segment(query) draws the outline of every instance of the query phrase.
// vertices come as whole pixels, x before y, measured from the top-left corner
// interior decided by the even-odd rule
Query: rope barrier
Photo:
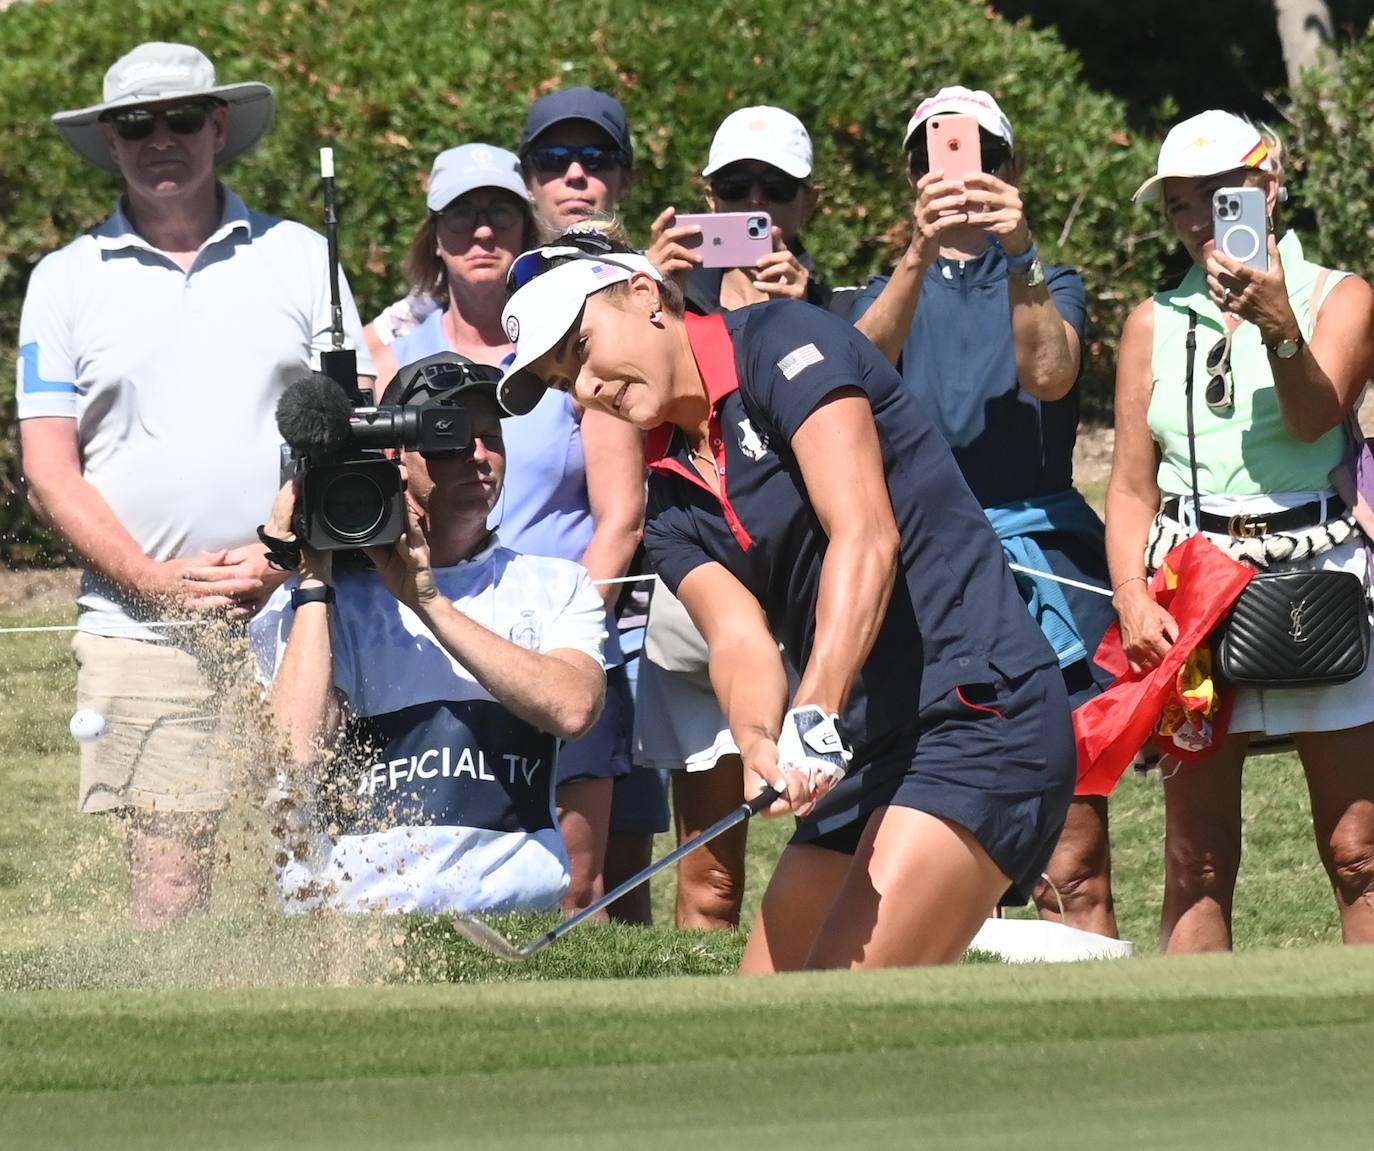
[[[1008,566],[1014,571],[1037,578],[1042,578],[1108,597],[1112,594],[1108,589],[1012,563]],[[204,626],[212,620],[167,620],[104,625],[106,630],[135,630],[165,628],[178,628]],[[10,635],[73,632],[80,630],[79,625],[0,627],[0,636]],[[604,586],[643,582],[659,582],[659,576],[651,573],[593,580],[594,586]]]

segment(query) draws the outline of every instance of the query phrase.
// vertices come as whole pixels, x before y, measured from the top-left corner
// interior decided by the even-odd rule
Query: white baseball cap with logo
[[[1161,181],[1171,178],[1194,178],[1212,176],[1244,168],[1272,171],[1274,165],[1260,132],[1246,120],[1231,113],[1214,109],[1200,113],[1177,124],[1168,133],[1160,149],[1156,173],[1142,184],[1131,198],[1137,202]]]
[[[934,95],[922,101],[909,120],[904,138],[904,148],[910,148],[912,139],[920,126],[935,115],[968,115],[973,117],[982,128],[1005,141],[1010,148],[1015,144],[1010,121],[994,98],[988,92],[955,85],[943,88]]]
[[[522,260],[538,267],[551,258],[568,257],[567,261],[533,275],[511,295],[503,312],[503,329],[517,350],[498,387],[497,398],[504,409],[512,416],[526,415],[536,407],[548,389],[545,381],[528,367],[558,345],[577,321],[589,296],[615,284],[627,281],[637,273],[645,273],[661,283],[662,275],[651,261],[636,253],[591,254],[575,248],[547,247],[523,253],[512,267],[511,275],[519,280]]]
[[[446,150],[437,156],[432,167],[427,188],[427,207],[437,213],[462,195],[480,188],[493,187],[509,191],[523,201],[529,201],[529,194],[522,176],[518,157],[510,151],[485,143],[470,143]]]
[[[791,113],[773,106],[753,106],[734,111],[723,120],[713,137],[703,175],[708,176],[733,163],[743,160],[753,160],[768,164],[799,180],[809,178],[813,168],[813,147],[810,137],[801,121]]]

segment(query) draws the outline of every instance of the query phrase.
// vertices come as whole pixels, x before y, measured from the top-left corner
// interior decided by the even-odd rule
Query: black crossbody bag
[[[1371,633],[1364,582],[1353,573],[1334,571],[1259,572],[1248,583],[1212,639],[1221,676],[1234,685],[1273,688],[1309,687],[1346,682],[1361,675],[1368,662]],[[1200,510],[1194,437],[1193,386],[1197,316],[1190,308],[1186,347],[1186,412],[1194,517]]]

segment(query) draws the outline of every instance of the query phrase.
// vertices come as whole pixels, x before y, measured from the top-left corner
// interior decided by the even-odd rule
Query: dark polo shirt
[[[687,316],[688,334],[712,404],[710,444],[725,492],[720,500],[695,472],[683,436],[670,425],[650,431],[645,451],[650,470],[646,547],[654,567],[673,591],[697,565],[721,563],[759,600],[775,636],[803,668],[811,652],[822,565],[828,541],[817,519],[789,442],[819,403],[837,389],[857,387],[867,395],[873,411],[901,544],[900,571],[877,640],[853,687],[842,725],[857,747],[905,725],[960,685],[991,683],[1055,664],[1053,652],[1030,617],[1006,566],[1000,544],[962,477],[942,436],[895,370],[863,336],[835,315],[798,301],[775,301],[709,317]]]

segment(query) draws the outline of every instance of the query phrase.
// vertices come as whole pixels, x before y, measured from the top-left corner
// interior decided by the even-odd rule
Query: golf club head
[[[532,945],[523,948],[514,946],[487,923],[472,916],[456,915],[453,920],[455,930],[464,938],[489,954],[508,962],[519,962],[527,959],[541,949],[545,941],[543,936]]]

